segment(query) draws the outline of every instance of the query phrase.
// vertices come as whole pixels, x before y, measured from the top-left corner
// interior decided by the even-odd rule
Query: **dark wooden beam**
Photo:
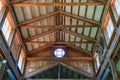
[[[120,16],[117,22],[116,26],[119,27],[120,23]]]
[[[84,55],[92,56],[92,53],[88,51],[78,47],[71,45],[66,45],[67,47],[75,49],[81,51],[79,52],[87,53]]]
[[[54,46],[55,45],[51,45],[47,44],[47,45],[42,46],[38,48],[31,51],[27,52],[27,56],[28,55],[38,52],[38,51],[43,50],[50,47]]]
[[[89,37],[75,32],[64,28],[62,27],[58,28],[65,32],[75,36],[78,37],[88,40],[95,42],[98,41],[96,39],[92,38]]]
[[[49,34],[54,32],[54,33],[58,31],[58,29],[56,28],[49,30],[40,34],[38,34],[29,38],[24,40],[24,42],[30,41],[34,39],[36,39],[40,37],[42,37]]]
[[[5,70],[5,64],[1,63],[0,62],[1,67],[0,65],[0,80],[4,79],[3,78],[3,77]]]
[[[18,24],[18,26],[22,26],[36,21],[42,20],[49,17],[53,16],[59,13],[59,11],[55,11],[57,12],[53,12],[39,17],[35,18],[32,19]]]
[[[65,57],[61,58],[51,57],[27,57],[26,60],[33,60],[31,61],[35,60],[36,62],[36,60],[45,61],[59,61],[57,60],[62,61],[76,61],[85,60],[92,61],[94,59],[91,57]]]
[[[91,25],[59,25],[65,28],[80,28],[93,27],[99,27],[101,26]],[[23,25],[25,26],[18,26],[21,28],[53,28],[58,27],[60,26],[52,25],[47,25],[35,26]]]
[[[76,18],[75,19],[84,21],[91,24],[95,24],[97,26],[101,26],[101,23],[97,21],[95,21],[91,19],[90,19],[80,16],[66,12],[62,12],[63,15],[68,16],[72,18]]]
[[[58,42],[50,41],[28,41],[24,43],[27,44],[91,44],[92,42],[92,44],[96,42],[88,41],[79,41],[69,42],[65,42],[61,41],[63,42],[57,41]]]
[[[25,74],[24,78],[27,79],[33,76],[41,73],[45,71],[54,67],[58,65],[58,62],[55,63],[50,65],[44,66],[44,67],[39,69],[39,70],[32,72],[28,74]]]
[[[86,76],[87,78],[94,79],[95,76],[94,75],[83,70],[79,68],[77,68],[71,65],[65,64],[67,63],[60,62],[60,66],[61,65],[69,69],[79,73],[80,74]]]
[[[118,80],[116,69],[115,67],[116,67],[112,59],[109,59],[109,62],[112,74],[113,78],[113,80]]]
[[[106,5],[106,3],[104,2],[75,2],[73,3],[13,3],[12,6],[84,6],[82,5],[87,6],[88,6],[95,5],[93,6],[98,5]]]
[[[21,0],[19,1],[10,1],[11,4],[20,3],[21,3],[29,1],[30,0]]]

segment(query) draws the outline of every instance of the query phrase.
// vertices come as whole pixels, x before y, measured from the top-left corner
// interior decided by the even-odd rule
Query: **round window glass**
[[[57,49],[54,51],[54,55],[58,58],[62,58],[65,54],[65,53],[64,49]]]

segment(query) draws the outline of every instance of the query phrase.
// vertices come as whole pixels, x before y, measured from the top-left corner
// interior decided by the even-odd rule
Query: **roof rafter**
[[[76,41],[68,42],[64,41],[66,42],[62,41],[63,42],[56,41],[58,42],[52,41],[28,41],[24,43],[27,44],[87,44],[91,43],[89,44],[94,43],[96,42],[88,41]]]
[[[76,36],[77,37],[78,37],[88,40],[95,42],[98,41],[96,39],[92,38],[89,37],[75,32],[64,28],[62,27],[60,27],[61,30],[65,32]]]
[[[53,29],[51,29],[47,31],[40,34],[35,35],[30,37],[30,38],[25,39],[24,42],[30,41],[37,38],[42,37],[45,35],[49,34],[54,32],[54,33],[58,31],[60,29],[55,28]]]
[[[92,75],[92,74],[85,71],[79,68],[79,69],[71,65],[65,64],[67,63],[60,62],[60,66],[61,65],[71,70],[78,72],[80,74],[92,79],[94,79],[94,75]]]
[[[91,24],[95,24],[97,26],[101,26],[101,23],[97,21],[95,21],[91,19],[90,19],[80,16],[66,12],[62,12],[63,15],[67,16],[80,20],[84,21]]]
[[[28,74],[27,74],[23,77],[27,79],[35,75],[39,74],[43,72],[56,66],[60,63],[57,62],[56,63],[49,65],[45,66],[42,68],[41,68],[38,70],[34,72],[32,72]]]
[[[93,56],[91,55],[92,53],[88,51],[78,47],[71,45],[67,45],[65,46],[70,47],[80,51],[85,53],[90,56]]]
[[[75,2],[73,3],[12,3],[12,6],[80,6],[84,5],[88,6],[95,5],[106,5],[106,2]]]
[[[57,12],[53,12],[39,17],[35,18],[32,19],[18,24],[18,26],[22,26],[33,22],[47,18],[55,15],[59,13],[59,11],[55,11]]]

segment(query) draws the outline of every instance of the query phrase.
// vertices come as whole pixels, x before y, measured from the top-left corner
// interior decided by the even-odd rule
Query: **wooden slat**
[[[27,57],[26,60],[34,60],[47,61],[58,61],[56,60],[65,61],[74,61],[87,60],[92,61],[94,59],[91,57],[65,57],[61,58],[51,57]]]
[[[106,3],[104,2],[75,2],[73,3],[13,3],[12,6],[84,6],[82,5],[87,6],[88,6],[95,5],[93,6],[98,5],[106,5]]]
[[[92,38],[89,37],[75,32],[73,31],[71,31],[67,29],[60,27],[61,30],[67,33],[74,35],[74,36],[82,38],[88,40],[95,42],[96,42],[96,39]]]
[[[35,26],[23,25],[25,26],[18,26],[21,28],[51,28],[58,27],[60,26],[52,25],[47,25]],[[62,26],[65,28],[80,28],[93,27],[98,27],[100,26],[92,25],[59,25]]]
[[[71,17],[76,19],[79,20],[85,21],[85,22],[97,25],[97,26],[101,26],[101,23],[97,21],[95,21],[91,19],[90,19],[80,16],[66,12],[62,12],[63,15]]]
[[[0,64],[2,64],[2,66],[0,68],[0,80],[2,80],[5,70],[5,64],[1,63]]]
[[[27,79],[33,76],[41,73],[45,71],[54,67],[58,65],[58,62],[55,63],[50,65],[44,66],[46,67],[41,68],[38,70],[34,72],[32,72],[28,74],[25,75],[24,78]]]
[[[38,34],[29,38],[24,40],[24,42],[33,40],[34,39],[38,39],[36,38],[42,37],[49,34],[54,32],[54,33],[58,31],[58,30],[59,29],[56,28],[52,29],[48,31],[44,32],[40,34]]]
[[[28,41],[24,43],[27,44],[89,44],[94,43],[96,42],[88,41],[79,41],[81,42],[77,41],[72,42],[74,41],[70,42],[64,42],[56,41],[58,42],[50,41]]]
[[[38,21],[49,17],[54,16],[60,12],[58,11],[54,12],[53,12],[39,17],[35,18],[32,19],[18,24],[18,26],[22,26],[27,24],[32,23],[36,21]]]
[[[85,71],[79,68],[79,69],[71,65],[66,64],[62,62],[60,62],[61,65],[69,69],[79,73],[80,74],[86,76],[87,78],[94,79],[94,75],[92,75],[92,74]]]

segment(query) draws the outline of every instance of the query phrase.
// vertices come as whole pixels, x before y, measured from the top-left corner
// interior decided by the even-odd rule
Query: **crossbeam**
[[[23,25],[25,26],[18,26],[21,28],[51,28],[58,27],[60,26],[52,25],[47,25],[35,26]],[[93,27],[98,27],[100,26],[92,25],[59,25],[62,26],[65,28],[80,28]]]
[[[106,5],[106,3],[104,2],[74,2],[72,3],[12,3],[12,6],[84,6],[82,5],[87,6],[88,6],[95,5],[93,6],[98,5]]]
[[[88,41],[80,41],[68,42],[64,42],[56,41],[58,42],[50,41],[28,41],[24,43],[27,44],[89,44],[94,43],[96,42]]]
[[[76,61],[85,60],[92,61],[94,59],[91,57],[65,57],[61,58],[51,57],[27,57],[26,60],[30,60],[34,61],[34,60],[47,61],[58,61],[56,60],[63,61]]]

